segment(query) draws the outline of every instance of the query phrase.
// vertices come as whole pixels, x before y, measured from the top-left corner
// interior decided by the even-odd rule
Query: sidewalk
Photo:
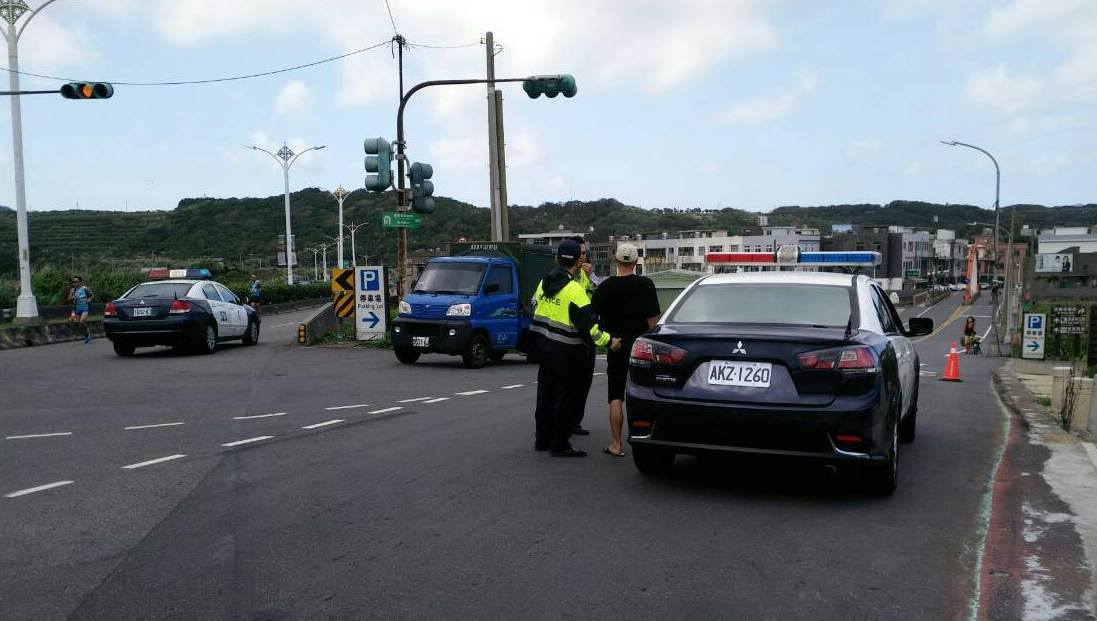
[[[1026,619],[1097,619],[1097,450],[1091,442],[1063,430],[1047,405],[1051,391],[1052,369],[1062,363],[1016,360],[1009,360],[995,375],[995,386],[1010,417],[1010,431],[1001,461],[994,475],[991,515],[981,572],[979,617],[983,619],[1015,618]]]

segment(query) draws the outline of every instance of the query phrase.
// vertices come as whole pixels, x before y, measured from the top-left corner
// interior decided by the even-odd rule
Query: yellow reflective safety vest
[[[585,269],[580,268],[576,277],[577,281],[589,298],[593,295],[595,287],[593,283]]]
[[[534,298],[537,303],[532,322],[531,331],[538,333],[543,337],[563,344],[579,346],[585,344],[582,335],[571,319],[570,308],[572,304],[582,310],[590,305],[590,300],[582,286],[575,280],[571,280],[554,296],[548,296],[543,293],[543,282],[538,285]],[[592,322],[589,332],[591,341],[597,346],[604,347],[610,342],[611,337],[608,333],[601,331],[597,324]]]

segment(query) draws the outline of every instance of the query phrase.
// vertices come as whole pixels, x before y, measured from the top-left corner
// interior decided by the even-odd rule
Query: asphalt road
[[[597,376],[585,418],[594,435],[574,441],[592,453],[587,459],[556,459],[532,450],[535,368],[516,356],[482,370],[465,370],[456,358],[425,356],[417,366],[401,366],[387,350],[290,347],[297,314],[268,317],[259,347],[229,345],[211,356],[178,355],[164,349],[118,359],[105,340],[0,352],[3,393],[0,435],[0,619],[148,619],[449,618],[512,619],[943,619],[968,617],[983,534],[988,480],[1002,443],[1003,420],[988,377],[998,359],[962,356],[963,383],[938,382],[949,341],[959,339],[961,320],[918,342],[922,366],[918,441],[901,447],[901,488],[887,500],[866,497],[844,478],[828,479],[813,466],[753,461],[713,462],[680,459],[673,477],[646,479],[630,462],[598,453],[607,442],[604,376]],[[958,295],[930,309],[908,309],[943,322],[958,315]],[[965,311],[988,317],[988,306]]]

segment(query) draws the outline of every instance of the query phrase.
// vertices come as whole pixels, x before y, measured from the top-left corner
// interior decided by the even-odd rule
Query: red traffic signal
[[[68,99],[104,99],[111,98],[114,93],[113,85],[109,83],[79,82],[74,82],[63,85],[60,90],[62,97]]]

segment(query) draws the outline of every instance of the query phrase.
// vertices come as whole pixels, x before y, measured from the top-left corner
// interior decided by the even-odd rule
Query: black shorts
[[[622,346],[617,352],[607,351],[608,402],[624,399],[626,383],[628,372],[629,358],[633,340],[622,341]]]

